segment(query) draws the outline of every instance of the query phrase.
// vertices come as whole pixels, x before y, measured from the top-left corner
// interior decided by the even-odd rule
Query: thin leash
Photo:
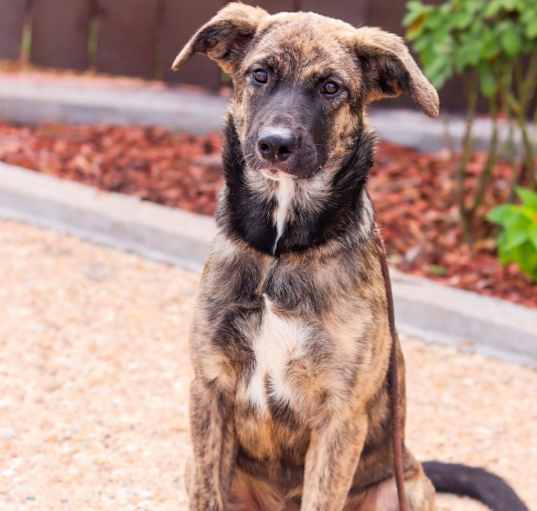
[[[404,436],[401,413],[402,407],[402,399],[401,390],[399,382],[399,370],[397,356],[397,347],[398,335],[395,326],[393,295],[392,290],[389,269],[386,258],[386,253],[383,241],[379,232],[378,237],[379,253],[382,273],[384,281],[387,301],[388,315],[389,325],[392,343],[389,366],[389,381],[391,393],[391,402],[393,429],[392,430],[393,452],[393,463],[398,495],[399,511],[408,511],[408,508],[404,484],[403,450],[404,440]]]

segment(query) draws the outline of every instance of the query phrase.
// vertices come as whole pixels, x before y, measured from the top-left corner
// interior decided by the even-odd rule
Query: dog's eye
[[[332,96],[336,94],[340,89],[340,87],[336,82],[329,80],[325,82],[324,82],[321,88],[321,93],[327,96]]]
[[[264,84],[268,82],[268,72],[264,69],[257,69],[253,71],[253,77],[256,82],[260,84]]]

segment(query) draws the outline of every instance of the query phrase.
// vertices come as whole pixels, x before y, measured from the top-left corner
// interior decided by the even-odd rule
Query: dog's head
[[[358,128],[362,125],[365,106],[372,101],[408,93],[430,117],[438,114],[439,103],[436,91],[419,69],[402,40],[397,36],[375,28],[363,27],[357,29],[346,23],[312,13],[283,13],[271,16],[265,10],[238,3],[230,3],[193,36],[174,61],[174,69],[196,52],[204,53],[217,62],[223,70],[231,76],[235,88],[231,112],[248,168],[274,180],[283,173],[298,179],[309,178],[324,170],[338,168],[352,147]]]

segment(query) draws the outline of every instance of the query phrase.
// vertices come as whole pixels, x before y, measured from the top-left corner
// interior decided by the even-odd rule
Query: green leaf
[[[506,228],[507,242],[505,246],[506,250],[511,250],[520,245],[526,242],[529,238],[529,230],[530,224],[528,220],[524,217],[520,217],[515,221],[511,222],[509,226]]]
[[[511,262],[515,261],[514,260],[513,256],[512,251],[506,250],[504,244],[500,244],[498,248],[498,253],[500,260],[501,264],[504,266]]]
[[[537,224],[531,227],[530,228],[529,235],[528,237],[531,242],[533,245],[535,250],[537,251]]]
[[[537,213],[537,193],[534,192],[526,188],[518,187],[516,190],[517,194],[520,198],[525,206],[529,207]]]
[[[490,211],[487,217],[489,221],[502,225],[507,225],[510,221],[514,219],[518,216],[518,212],[515,210],[513,205],[509,204],[505,204],[497,207]]]
[[[501,36],[501,42],[504,49],[509,56],[512,57],[516,56],[520,52],[522,45],[521,37],[518,30],[514,29],[514,24],[513,27],[502,31]]]
[[[423,13],[418,16],[412,22],[407,25],[407,30],[406,34],[409,40],[413,40],[420,36],[423,31],[427,21],[427,13]]]
[[[530,220],[530,223],[536,223],[537,225],[537,211],[532,208],[528,206],[522,205],[520,208],[520,213],[528,219]]]
[[[481,58],[485,60],[492,60],[496,58],[499,54],[501,52],[501,48],[499,40],[494,30],[488,29],[483,32],[481,39]]]
[[[536,16],[532,18],[531,18],[526,21],[526,25],[525,34],[528,38],[532,39],[537,38],[537,16]]]
[[[502,264],[504,264],[504,262],[501,256],[504,251],[504,247],[506,246],[507,242],[507,237],[505,229],[503,229],[499,234],[497,241],[497,246],[499,250],[499,254],[501,259]]]
[[[429,18],[428,23],[428,27],[433,31],[443,31],[446,27],[450,28],[452,27],[451,18],[451,12],[441,9],[447,4],[444,4],[441,8],[437,10],[432,12]]]
[[[453,72],[450,63],[444,59],[438,58],[432,62],[432,64],[426,67],[426,73],[431,81],[437,88],[441,88],[446,81],[452,76]]]
[[[459,11],[453,16],[452,21],[453,25],[458,29],[463,29],[469,26],[473,20],[473,16],[471,12]]]
[[[484,15],[487,17],[492,17],[496,15],[502,7],[502,3],[501,0],[493,0],[491,1],[490,1],[486,10],[485,11]]]
[[[495,95],[498,89],[498,83],[490,67],[483,65],[485,66],[481,66],[479,76],[480,74],[480,84],[483,95],[489,98]]]
[[[525,230],[518,230],[516,231],[508,231],[507,236],[507,242],[505,246],[505,250],[512,250],[526,242],[528,239],[529,233]]]
[[[411,1],[407,3],[407,12],[403,19],[403,26],[407,27],[415,22],[418,18],[422,16],[431,10],[430,6],[427,6],[418,1]]]
[[[521,270],[529,276],[535,280],[537,276],[537,252],[531,243],[526,243],[517,247],[512,251],[511,256],[512,260],[517,263]]]

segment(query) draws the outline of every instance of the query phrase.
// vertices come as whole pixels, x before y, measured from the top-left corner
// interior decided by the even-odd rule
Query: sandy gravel
[[[8,222],[0,222],[0,485],[0,511],[60,510],[177,511],[186,510],[182,479],[185,458],[188,451],[187,398],[190,364],[185,348],[190,315],[198,279],[196,275],[54,233]],[[409,394],[408,443],[420,459],[437,458],[486,466],[510,480],[532,508],[537,509],[535,469],[537,462],[537,372],[443,347],[433,347],[416,340],[406,340]],[[441,498],[440,510],[472,511],[484,508],[472,503]]]

